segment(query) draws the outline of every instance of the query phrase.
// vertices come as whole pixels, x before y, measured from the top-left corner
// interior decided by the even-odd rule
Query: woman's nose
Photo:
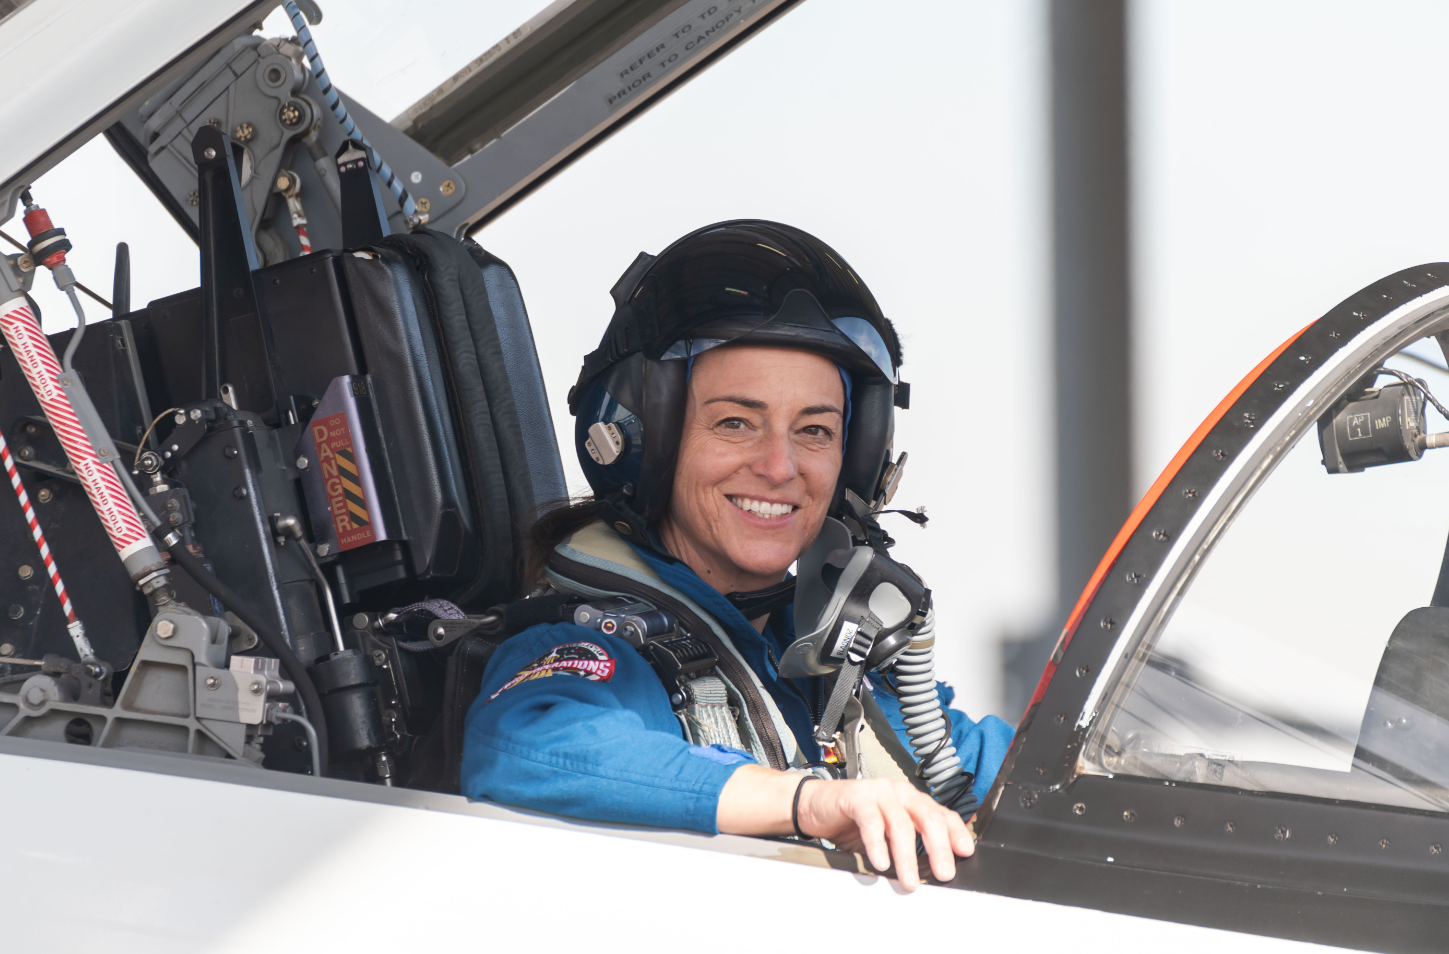
[[[759,451],[752,468],[757,475],[774,485],[783,484],[797,475],[799,470],[794,447],[787,434],[776,431],[758,444]]]

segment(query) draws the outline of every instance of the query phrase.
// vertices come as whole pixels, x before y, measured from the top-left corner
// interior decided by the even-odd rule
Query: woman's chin
[[[768,578],[771,582],[762,585],[767,586],[780,579],[798,557],[798,553],[787,547],[782,547],[773,541],[767,545],[751,545],[748,541],[730,549],[727,555],[738,570],[753,577]]]

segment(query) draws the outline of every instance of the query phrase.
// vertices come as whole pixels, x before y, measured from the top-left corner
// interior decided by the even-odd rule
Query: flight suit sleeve
[[[971,791],[983,799],[994,781],[1014,734],[1012,727],[998,717],[987,715],[977,722],[959,710],[950,708],[955,692],[951,686],[937,682],[937,694],[950,719],[952,740],[964,769],[975,776]],[[913,752],[901,713],[899,699],[880,687],[881,675],[873,674],[870,678],[870,686],[875,700],[907,750]]]
[[[754,761],[746,754],[730,749],[689,745],[670,707],[667,694],[647,661],[623,640],[567,623],[535,627],[506,642],[489,662],[479,695],[466,715],[461,791],[467,796],[583,819],[686,829],[715,834],[718,797],[724,785],[739,765]]]

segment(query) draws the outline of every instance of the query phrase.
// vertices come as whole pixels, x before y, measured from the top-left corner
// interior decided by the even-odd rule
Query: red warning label
[[[345,412],[310,422],[329,508],[341,550],[346,550],[374,541],[375,535],[368,501],[363,488],[352,437]]]

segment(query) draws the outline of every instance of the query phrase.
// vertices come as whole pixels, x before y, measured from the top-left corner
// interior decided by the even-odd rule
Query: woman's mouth
[[[769,519],[787,515],[798,509],[796,505],[785,503],[774,503],[741,496],[727,496],[731,503],[740,509],[758,517]]]

